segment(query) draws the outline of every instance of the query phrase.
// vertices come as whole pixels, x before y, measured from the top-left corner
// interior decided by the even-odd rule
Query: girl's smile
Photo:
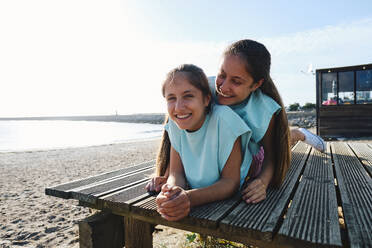
[[[177,73],[172,81],[171,81],[166,84],[164,94],[167,102],[168,110],[169,117],[176,123],[179,128],[189,131],[195,131],[199,129],[203,124],[206,116],[205,110],[209,103],[210,97],[205,97],[200,90],[193,86],[182,73]]]
[[[191,112],[190,114],[184,115],[180,116],[182,115],[176,115],[177,118],[181,119],[185,119],[191,116]]]
[[[218,75],[215,82],[218,103],[222,105],[233,105],[238,104],[244,101],[254,91],[262,84],[260,83],[255,83],[251,75],[247,71],[244,63],[242,59],[237,56],[233,55],[229,55],[224,57],[222,61]]]

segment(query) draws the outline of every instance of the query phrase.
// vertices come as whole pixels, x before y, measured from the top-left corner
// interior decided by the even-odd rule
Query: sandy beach
[[[138,163],[155,159],[160,139],[152,140],[110,145],[67,149],[25,152],[0,153],[0,247],[79,247],[78,227],[77,222],[92,214],[90,209],[77,206],[78,202],[74,200],[66,200],[44,195],[45,187],[51,186],[90,176],[116,169],[131,166]],[[155,247],[182,247],[186,240],[185,232],[165,227],[157,227],[164,231],[154,233],[154,241]],[[366,140],[359,138],[358,143]]]
[[[94,213],[88,208],[78,206],[78,200],[66,200],[45,195],[44,191],[47,187],[121,168],[132,166],[139,163],[155,159],[160,139],[127,143],[77,148],[40,151],[0,153],[0,248],[21,247],[79,247],[78,222]],[[182,247],[186,240],[184,231],[166,227],[159,226],[156,228],[162,230],[154,233],[154,247]]]
[[[89,176],[151,160],[155,158],[159,140],[146,141],[102,146],[54,150],[26,152],[0,153],[0,247],[79,247],[77,222],[92,214],[89,209],[77,206],[78,202],[74,200],[66,200],[44,195],[45,187],[54,185]]]

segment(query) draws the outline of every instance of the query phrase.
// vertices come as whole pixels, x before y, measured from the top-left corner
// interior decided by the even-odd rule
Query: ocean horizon
[[[4,120],[0,122],[0,152],[16,152],[40,150],[61,149],[68,148],[83,147],[123,143],[140,140],[152,139],[161,137],[163,126],[162,124],[139,123],[115,122],[93,121],[78,121],[56,120]]]

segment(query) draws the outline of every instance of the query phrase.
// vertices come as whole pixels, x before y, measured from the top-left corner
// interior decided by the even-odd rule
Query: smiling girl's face
[[[234,55],[227,55],[222,60],[219,72],[216,78],[215,85],[217,96],[218,103],[222,105],[233,105],[238,104],[242,102],[249,97],[251,93],[255,91],[261,84],[259,83],[255,83],[252,76],[247,71],[245,67],[244,61],[238,56]]]
[[[210,101],[210,96],[203,96],[202,91],[197,88],[191,84],[188,80],[186,75],[182,72],[178,72],[171,81],[167,82],[164,89],[164,96],[166,100],[167,104],[169,117],[175,122],[180,129],[184,129],[188,131],[195,131],[201,128],[204,122],[206,115],[206,108]]]

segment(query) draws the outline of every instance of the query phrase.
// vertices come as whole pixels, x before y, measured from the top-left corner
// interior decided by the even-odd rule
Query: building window
[[[362,71],[357,71],[356,74],[356,100],[358,104],[372,104],[372,70],[364,70]]]
[[[339,72],[338,75],[339,88],[338,97],[338,105],[354,104],[354,74],[353,70],[348,72]]]
[[[337,73],[322,73],[322,105],[337,105]]]

